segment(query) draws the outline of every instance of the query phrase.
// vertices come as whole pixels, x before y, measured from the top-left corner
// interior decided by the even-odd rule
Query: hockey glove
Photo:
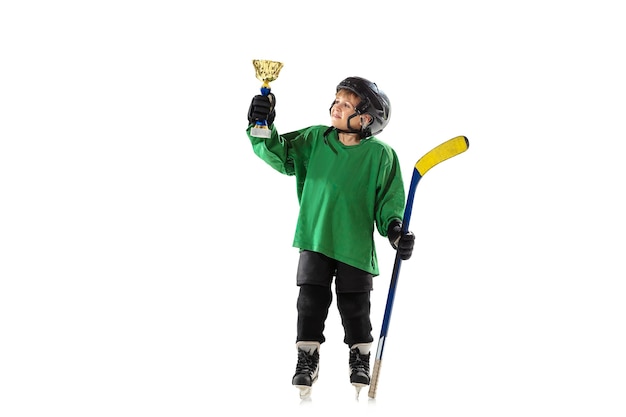
[[[399,255],[402,260],[407,260],[411,257],[414,245],[415,237],[412,232],[402,233],[402,223],[396,220],[389,225],[388,230],[388,238],[393,248],[397,250]]]
[[[259,95],[254,96],[250,105],[248,113],[248,120],[250,124],[254,124],[258,121],[267,121],[267,125],[268,127],[272,125],[275,118],[275,106],[276,100],[273,93],[269,93],[267,96]]]

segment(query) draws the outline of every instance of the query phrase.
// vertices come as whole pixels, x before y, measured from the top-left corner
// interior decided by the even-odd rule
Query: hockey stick
[[[469,146],[469,140],[464,136],[458,136],[439,145],[428,152],[419,159],[415,165],[409,190],[402,223],[402,229],[404,233],[408,232],[408,228],[411,216],[415,191],[420,180],[432,167],[467,150]],[[396,251],[396,255],[387,300],[385,311],[372,374],[368,395],[371,399],[375,399],[379,376],[384,347],[386,339],[400,271],[401,259]]]

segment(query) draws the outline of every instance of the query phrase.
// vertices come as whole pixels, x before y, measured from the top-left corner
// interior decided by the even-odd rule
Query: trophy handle
[[[271,91],[271,89],[266,81],[264,81],[264,83],[260,90],[262,96],[268,96]],[[268,125],[267,120],[259,120],[255,122],[257,123],[256,124],[255,128],[260,129],[269,129]]]
[[[266,60],[253,60],[253,64],[255,68],[256,77],[263,82],[261,89],[261,95],[268,96],[271,91],[269,82],[276,80],[283,65],[281,62]],[[255,137],[266,138],[271,137],[271,132],[266,119],[261,121],[257,121],[251,131],[251,135]]]
[[[266,139],[271,137],[271,129],[269,128],[267,120],[257,120],[254,127],[252,128],[250,132],[252,136],[260,138],[266,138]],[[267,96],[270,94],[271,90],[267,81],[264,81],[260,91],[263,96]]]

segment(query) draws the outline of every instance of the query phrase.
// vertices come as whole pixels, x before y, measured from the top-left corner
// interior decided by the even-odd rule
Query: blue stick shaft
[[[379,346],[376,355],[376,359],[380,360],[382,357],[386,336],[388,332],[389,324],[393,306],[402,260],[397,252],[396,253],[389,289],[381,330]],[[415,191],[422,176],[416,168],[414,169],[408,193],[407,200],[403,217],[403,222],[402,229],[404,233],[408,232],[408,228],[410,221]]]
[[[466,136],[458,136],[443,143],[432,149],[418,160],[414,168],[403,217],[403,224],[402,229],[403,233],[407,233],[412,212],[414,196],[418,184],[421,178],[434,166],[448,159],[466,151],[469,146],[469,142]],[[368,396],[371,398],[375,398],[382,358],[397,286],[400,271],[401,261],[400,256],[396,253],[395,261],[390,284],[377,351]]]

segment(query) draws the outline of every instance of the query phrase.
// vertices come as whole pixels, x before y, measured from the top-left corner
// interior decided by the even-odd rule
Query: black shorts
[[[330,286],[332,282],[333,277],[336,277],[335,283],[336,293],[363,292],[371,291],[373,288],[373,274],[343,263],[317,252],[302,250],[300,256],[297,273],[297,286],[305,284],[324,286]]]

